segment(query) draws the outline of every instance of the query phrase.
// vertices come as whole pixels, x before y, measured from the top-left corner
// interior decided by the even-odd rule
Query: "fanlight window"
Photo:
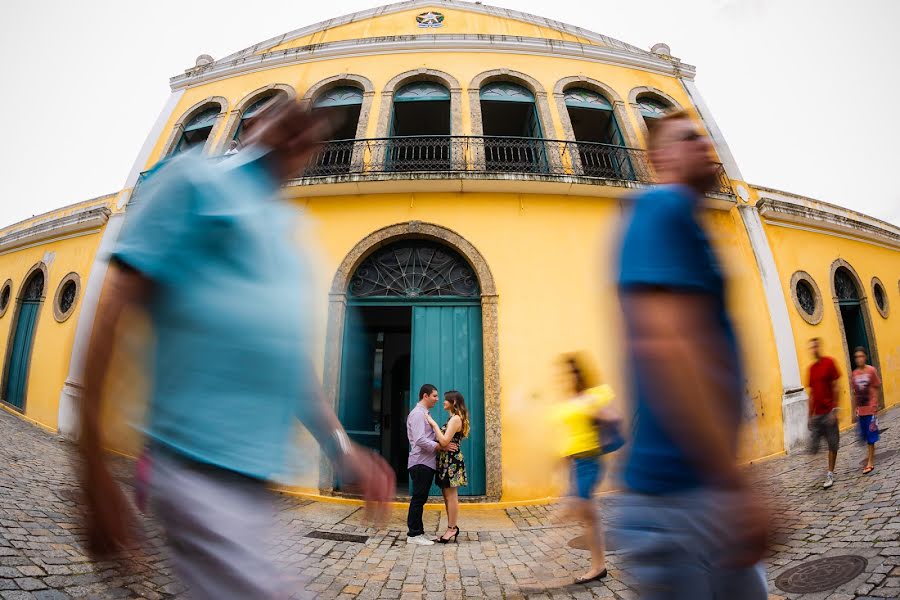
[[[395,243],[378,250],[367,258],[357,269],[350,283],[349,295],[354,298],[399,297],[405,298],[438,297],[477,298],[481,294],[477,278],[471,267],[461,256],[445,246],[419,240],[410,240]]]
[[[403,87],[394,94],[393,102],[428,101],[450,101],[450,94],[448,89],[442,85],[436,83],[424,81],[409,84]]]
[[[860,297],[858,288],[851,275],[845,268],[839,268],[835,274],[835,289],[839,301],[859,301]]]
[[[313,108],[324,108],[342,106],[362,105],[363,95],[361,90],[357,88],[348,86],[341,86],[333,88],[318,96],[313,103]]]
[[[44,287],[44,276],[42,272],[37,270],[28,281],[22,298],[26,301],[38,301],[42,299]]]
[[[598,93],[582,88],[573,88],[565,91],[565,102],[566,106],[584,108],[606,110],[612,110],[613,108],[609,101],[604,97]]]
[[[488,101],[527,102],[534,103],[534,95],[528,90],[522,86],[506,82],[496,82],[488,84],[481,88],[480,93],[481,100]]]
[[[277,94],[269,94],[258,99],[243,111],[240,121],[233,137],[234,140],[240,141],[241,136],[247,126],[247,122],[258,114],[273,101]]]
[[[642,116],[646,119],[660,118],[666,114],[670,108],[667,104],[652,98],[645,97],[638,99],[638,105]]]
[[[220,113],[220,109],[217,105],[201,111],[191,118],[184,126],[180,139],[176,145],[175,152],[182,152],[205,143],[211,132]]]

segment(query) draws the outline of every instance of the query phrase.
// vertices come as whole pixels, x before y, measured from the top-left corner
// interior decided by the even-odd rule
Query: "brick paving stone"
[[[516,507],[497,511],[500,528],[475,531],[464,531],[457,545],[407,548],[400,525],[380,529],[360,521],[358,513],[286,495],[276,496],[276,535],[269,552],[289,581],[307,580],[306,591],[322,598],[392,599],[537,598],[600,598],[626,600],[638,598],[617,554],[609,554],[610,578],[588,586],[572,586],[573,577],[588,568],[589,555],[566,544],[582,532],[566,520],[560,504]],[[160,530],[151,517],[141,518],[147,540],[141,556],[130,561],[92,563],[84,553],[76,506],[77,489],[71,445],[0,410],[0,463],[5,466],[0,472],[0,598],[55,600],[66,598],[145,598],[152,600],[183,597],[183,588],[171,573]],[[869,561],[865,572],[847,586],[809,598],[900,598],[900,452],[877,463],[876,472],[862,477],[858,465],[865,451],[851,433],[844,433],[834,488],[822,490],[825,455],[798,454],[750,465],[746,469],[757,490],[773,503],[776,541],[765,561],[772,600],[799,600],[805,596],[782,592],[773,586],[777,574],[804,561],[834,554],[862,554]],[[366,543],[339,542],[305,537],[313,528],[371,536]],[[113,473],[129,494],[132,464],[126,459],[114,459]],[[900,443],[890,434],[883,436],[877,451],[900,450]],[[881,425],[900,428],[899,409],[880,416]],[[599,498],[601,507],[615,498],[613,494]]]

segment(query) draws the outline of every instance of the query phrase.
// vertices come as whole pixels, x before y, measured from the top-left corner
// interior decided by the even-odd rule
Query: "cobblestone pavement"
[[[464,530],[457,545],[408,548],[405,543],[405,509],[396,509],[382,529],[371,529],[356,506],[314,502],[284,495],[277,497],[277,527],[272,548],[273,556],[293,582],[307,581],[306,590],[319,598],[402,599],[460,598],[637,598],[614,551],[609,558],[611,578],[588,586],[572,586],[572,578],[588,566],[588,553],[576,548],[580,529],[562,521],[559,506],[533,506],[498,510],[465,510],[459,518]],[[798,455],[775,459],[748,468],[759,489],[776,502],[777,543],[767,561],[771,598],[843,599],[900,597],[900,444],[894,434],[900,433],[899,409],[881,417],[882,428],[889,428],[880,443],[877,471],[864,477],[859,471],[865,448],[846,433],[832,490],[822,490],[825,456]],[[120,562],[91,563],[83,553],[75,510],[76,484],[72,469],[72,445],[0,410],[0,598],[53,600],[68,598],[176,598],[185,594],[170,572],[159,531],[149,517],[143,521],[147,534],[140,551]],[[849,583],[823,592],[801,595],[782,592],[773,583],[782,572],[812,559],[850,554],[864,557],[865,569]],[[442,511],[425,511],[426,528],[435,532],[443,529]],[[114,466],[116,477],[128,487],[131,464],[122,458]]]

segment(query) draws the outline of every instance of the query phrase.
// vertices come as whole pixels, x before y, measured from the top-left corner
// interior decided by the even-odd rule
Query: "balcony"
[[[320,145],[302,176],[304,180],[345,176],[362,177],[401,173],[436,173],[486,175],[521,175],[525,177],[574,177],[598,184],[613,183],[653,184],[654,179],[645,150],[597,143],[517,137],[461,136],[411,136],[401,137],[329,141]],[[720,165],[718,181],[713,193],[732,195],[731,184],[724,170]]]
[[[646,151],[638,149],[599,143],[515,137],[463,136],[411,136],[403,137],[340,140],[321,143],[311,158],[309,165],[295,183],[310,184],[390,178],[412,179],[420,175],[460,177],[536,180],[573,179],[580,183],[599,185],[639,186],[653,184],[654,180]],[[717,183],[711,193],[730,196],[734,193],[724,168],[720,164]],[[146,177],[149,171],[140,174],[135,190]]]

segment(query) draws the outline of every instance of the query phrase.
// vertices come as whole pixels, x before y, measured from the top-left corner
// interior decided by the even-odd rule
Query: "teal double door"
[[[6,387],[3,398],[8,403],[20,410],[24,408],[25,392],[36,322],[39,310],[42,304],[40,300],[26,300],[20,301],[17,317],[6,377]]]
[[[450,417],[442,407],[444,391],[457,390],[465,397],[472,431],[462,444],[469,484],[459,490],[461,495],[485,495],[485,461],[484,386],[481,307],[479,301],[424,300],[420,302],[350,302],[346,320],[342,355],[341,386],[338,414],[352,439],[381,454],[393,467],[398,479],[398,488],[406,490],[408,483],[406,468],[409,447],[406,431],[406,418],[419,399],[418,392],[422,384],[430,383],[438,388],[441,398],[430,412],[435,421],[443,425]],[[439,490],[433,486],[431,493],[439,496]]]

